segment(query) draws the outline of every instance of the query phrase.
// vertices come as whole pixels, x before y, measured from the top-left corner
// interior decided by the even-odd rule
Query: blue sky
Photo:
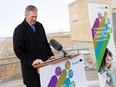
[[[74,1],[76,0],[1,0],[0,3],[1,14],[0,15],[0,37],[8,36],[12,36],[14,30],[17,25],[22,22],[24,18],[24,14],[25,8],[26,6],[31,4],[36,6],[38,9],[38,17],[37,21],[41,22],[43,25],[45,29],[46,33],[61,32],[70,31],[70,23],[69,19],[68,4],[69,4]]]

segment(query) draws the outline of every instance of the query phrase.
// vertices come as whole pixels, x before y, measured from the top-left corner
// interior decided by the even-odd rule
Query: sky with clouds
[[[1,0],[0,3],[0,10],[1,8],[0,17],[0,37],[12,36],[13,34],[13,32],[16,26],[21,23],[24,19],[24,13],[26,6],[31,4],[36,6],[38,9],[38,16],[37,21],[41,22],[43,25],[45,29],[46,33],[63,32],[70,31],[70,22],[69,17],[68,4],[72,3],[72,2],[76,0]]]

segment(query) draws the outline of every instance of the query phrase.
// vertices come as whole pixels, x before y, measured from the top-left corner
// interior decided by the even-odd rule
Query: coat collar
[[[36,36],[36,32],[33,31],[29,23],[24,19],[23,23],[26,29],[32,34]],[[36,29],[36,26],[35,26],[35,29]],[[36,25],[36,24],[35,24]]]

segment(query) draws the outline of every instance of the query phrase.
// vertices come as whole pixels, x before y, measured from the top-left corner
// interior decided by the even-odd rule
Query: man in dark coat
[[[38,72],[37,74],[37,69],[33,68],[34,65],[42,63],[50,58],[52,59],[56,58],[52,52],[49,44],[46,37],[44,29],[42,24],[36,21],[37,17],[37,8],[35,6],[31,5],[30,5],[26,7],[25,12],[25,17],[24,21],[15,28],[13,36],[13,41],[14,51],[17,57],[20,59],[21,63],[22,72],[24,84],[28,87],[41,87],[40,84],[40,80]],[[30,26],[34,25],[34,29],[35,29],[34,31],[32,27]]]

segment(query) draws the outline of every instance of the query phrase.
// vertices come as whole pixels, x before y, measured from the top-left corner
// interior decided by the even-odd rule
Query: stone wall
[[[1,38],[0,39],[0,58],[3,57],[1,58],[5,57],[8,57],[14,55],[15,55],[13,49],[12,37],[3,37]]]
[[[54,39],[61,44],[64,48],[65,49],[72,49],[73,47],[72,43],[73,43],[71,39],[70,32],[66,32],[62,33],[55,33],[47,35],[48,39],[48,43],[51,39]]]
[[[8,65],[0,66],[0,82],[1,82],[14,79],[19,78],[22,76],[21,72],[21,68],[20,63],[15,63],[17,64],[12,64]]]

